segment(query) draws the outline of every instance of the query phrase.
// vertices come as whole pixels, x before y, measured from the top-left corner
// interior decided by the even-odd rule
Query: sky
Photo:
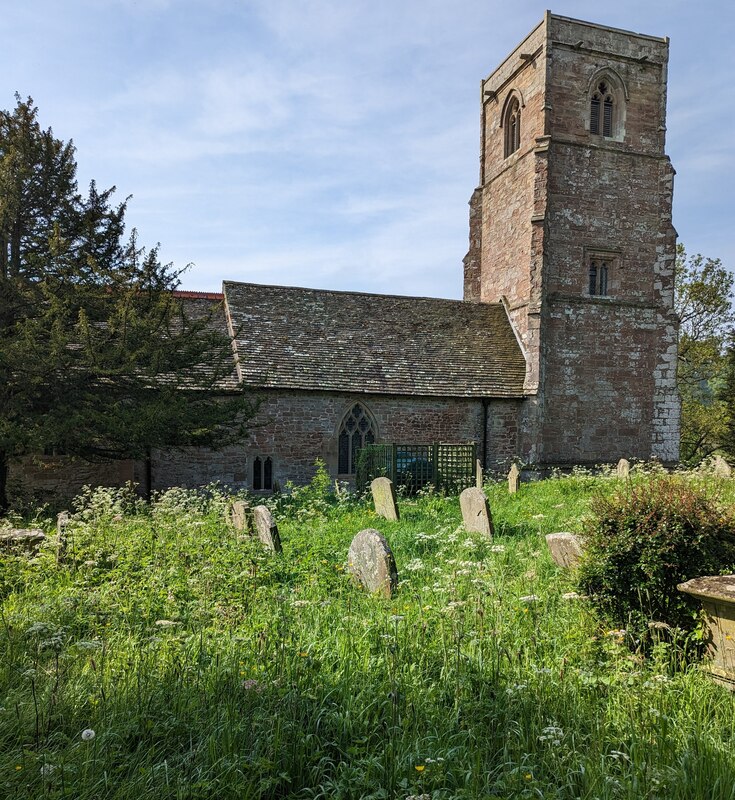
[[[95,179],[99,187],[116,186],[119,200],[131,195],[127,223],[149,247],[159,242],[162,261],[189,268],[182,276],[182,289],[218,291],[224,279],[333,289],[455,298],[462,296],[462,259],[468,247],[468,200],[479,179],[479,83],[543,17],[546,5],[528,0],[238,0],[26,0],[6,4],[0,19],[3,45],[0,51],[1,108],[12,109],[15,91],[36,101],[41,124],[76,146],[80,187]],[[688,251],[718,258],[735,269],[733,221],[735,98],[735,4],[730,0],[616,0],[615,4],[558,0],[552,12],[671,39],[666,147],[675,168],[674,224]]]

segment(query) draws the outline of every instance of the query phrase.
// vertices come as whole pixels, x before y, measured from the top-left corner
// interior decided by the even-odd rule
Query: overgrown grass
[[[508,495],[504,484],[487,486],[497,530],[493,542],[462,532],[457,499],[431,496],[401,502],[402,521],[389,524],[348,496],[328,501],[321,490],[278,504],[284,555],[270,556],[223,525],[225,499],[215,493],[205,500],[177,490],[149,508],[106,490],[87,496],[73,523],[67,563],[59,567],[51,546],[35,558],[8,557],[0,562],[0,796],[10,798],[408,798],[660,798],[670,800],[735,798],[735,706],[731,695],[682,662],[675,642],[662,641],[645,660],[619,632],[610,632],[585,600],[574,596],[573,578],[553,566],[542,535],[558,529],[582,532],[591,496],[611,489],[617,481],[576,475],[522,487],[520,494]],[[343,567],[351,537],[363,527],[378,527],[394,547],[400,575],[399,593],[391,602],[366,596],[348,579]],[[731,483],[706,479],[723,501],[732,499]]]

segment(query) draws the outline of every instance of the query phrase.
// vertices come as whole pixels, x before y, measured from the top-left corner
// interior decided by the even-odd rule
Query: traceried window
[[[588,275],[589,283],[588,287],[589,295],[594,296],[608,296],[608,285],[611,266],[611,259],[603,256],[591,255],[589,259]]]
[[[520,148],[520,143],[521,110],[518,98],[514,97],[508,104],[505,114],[504,124],[505,136],[504,157],[506,158]]]
[[[338,439],[338,474],[354,474],[356,470],[359,451],[367,444],[372,444],[375,440],[375,427],[372,419],[363,405],[359,403],[355,403],[344,417],[340,429]]]
[[[254,491],[272,491],[273,487],[273,462],[271,457],[265,457],[257,456],[253,461],[253,474],[252,487]]]
[[[607,137],[612,137],[614,134],[614,97],[610,85],[607,81],[603,80],[597,85],[596,90],[592,95],[590,103],[590,133]]]

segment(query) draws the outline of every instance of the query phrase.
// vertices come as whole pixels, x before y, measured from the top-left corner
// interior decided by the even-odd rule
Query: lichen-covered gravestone
[[[580,561],[583,551],[583,547],[582,540],[577,535],[567,532],[559,532],[555,533],[547,534],[545,538],[553,560],[559,566],[567,569],[576,567]]]
[[[618,478],[625,479],[629,477],[630,471],[630,463],[626,458],[621,458],[617,465],[616,472]]]
[[[391,597],[397,586],[398,578],[395,560],[391,549],[385,537],[374,529],[366,529],[359,532],[353,539],[348,552],[348,569],[356,581],[369,592],[381,594],[387,598]]]
[[[236,531],[241,531],[252,532],[252,512],[249,504],[241,500],[233,500],[228,509],[229,522]]]
[[[39,529],[23,529],[11,528],[0,532],[0,546],[4,549],[23,549],[31,551],[37,550],[40,545],[47,539],[43,531]]]
[[[721,456],[717,455],[713,462],[713,471],[715,476],[723,478],[728,478],[732,476],[732,469],[726,460]]]
[[[395,491],[392,481],[385,477],[380,477],[375,479],[371,483],[371,489],[376,513],[388,520],[395,521],[399,520],[399,513]]]
[[[508,476],[508,490],[510,494],[517,493],[520,485],[520,471],[515,463],[511,467]]]
[[[282,553],[282,547],[277,526],[269,509],[263,505],[258,505],[252,511],[252,516],[257,537],[265,546],[273,552]]]
[[[494,532],[491,513],[487,499],[483,491],[475,487],[471,487],[464,490],[460,495],[460,503],[465,529],[469,532],[478,532],[492,538]]]

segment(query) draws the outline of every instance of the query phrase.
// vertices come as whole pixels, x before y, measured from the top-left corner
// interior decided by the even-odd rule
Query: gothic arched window
[[[338,438],[338,474],[354,474],[356,470],[358,452],[367,444],[375,443],[375,426],[372,418],[362,404],[356,402],[346,414],[340,427]]]
[[[507,105],[503,122],[505,131],[505,136],[504,157],[506,158],[520,148],[521,109],[519,101],[517,97],[513,97]]]
[[[615,130],[615,102],[611,86],[606,80],[602,80],[597,86],[591,97],[590,104],[590,133],[607,137],[613,137]]]

